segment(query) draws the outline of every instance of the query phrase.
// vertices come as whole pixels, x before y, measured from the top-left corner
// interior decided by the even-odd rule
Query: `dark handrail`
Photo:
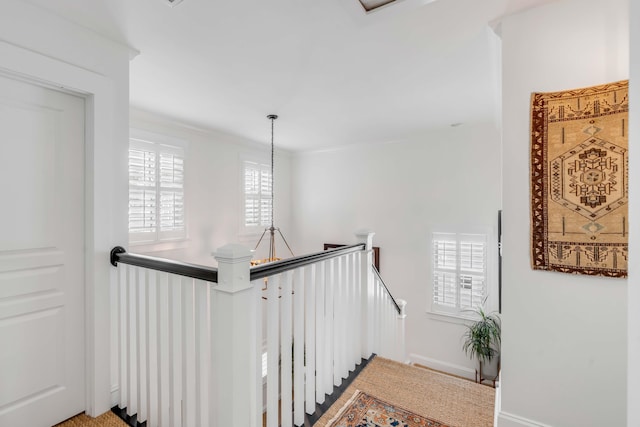
[[[401,309],[386,285],[375,265],[372,265],[372,268],[375,274],[380,282],[383,286],[387,294],[388,294],[392,301],[399,315],[401,315]]]
[[[125,264],[157,270],[202,280],[209,282],[217,283],[218,279],[218,271],[215,267],[210,267],[161,258],[129,253],[123,248],[119,246],[113,248],[111,252],[111,264],[117,266],[118,262]]]
[[[117,266],[117,262],[185,276],[216,283],[218,279],[218,272],[216,268],[193,264],[161,258],[125,252],[127,251],[120,246],[112,248],[110,260],[112,265]],[[251,281],[270,276],[317,262],[336,257],[345,255],[365,249],[365,244],[356,244],[335,249],[281,260],[261,265],[251,268],[250,277]]]
[[[312,254],[299,256],[256,266],[251,269],[250,276],[251,281],[263,278],[317,262],[363,250],[367,247],[362,243],[349,246],[342,247]]]
[[[186,263],[178,261],[126,252],[124,248],[117,246],[112,249],[110,255],[110,261],[113,266],[121,263],[171,273],[214,283],[218,282],[218,269],[211,267]],[[355,244],[312,254],[299,256],[252,267],[250,273],[250,281],[267,277],[314,263],[360,251],[366,248],[365,244]],[[372,269],[394,304],[398,314],[402,314],[400,308],[375,266],[371,265]]]

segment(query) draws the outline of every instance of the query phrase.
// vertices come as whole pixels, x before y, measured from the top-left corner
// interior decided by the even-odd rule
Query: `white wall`
[[[241,234],[242,194],[241,168],[243,156],[259,156],[270,162],[270,122],[265,118],[265,140],[261,144],[220,132],[195,128],[188,125],[132,108],[130,127],[186,141],[186,162],[185,191],[188,237],[186,241],[158,245],[128,246],[129,251],[180,260],[187,262],[212,266],[217,264],[210,254],[223,245],[230,243],[241,243],[250,249],[254,248],[263,230],[256,234]],[[288,240],[291,233],[290,219],[291,197],[290,153],[277,149],[277,130],[280,123],[276,123],[275,139],[276,151],[274,164],[275,210],[274,221]],[[268,241],[262,241],[256,257],[266,255]],[[284,245],[277,239],[277,250],[285,256]]]
[[[469,125],[434,132],[406,141],[384,144],[354,146],[333,151],[305,153],[294,155],[292,189],[295,244],[303,253],[322,250],[322,243],[355,243],[355,230],[366,228],[376,232],[373,245],[381,247],[381,273],[394,296],[407,300],[407,351],[413,355],[413,360],[462,375],[473,376],[473,363],[461,351],[461,337],[465,329],[460,323],[426,313],[430,272],[429,251],[429,232],[436,226],[465,227],[488,227],[495,232],[500,201],[500,146],[499,135],[493,124]]]
[[[86,162],[87,215],[86,276],[85,294],[87,303],[85,333],[87,344],[86,366],[87,378],[87,414],[96,415],[109,410],[111,382],[106,368],[110,362],[110,324],[108,300],[110,276],[113,272],[108,262],[110,249],[116,244],[126,238],[126,149],[128,129],[129,67],[130,49],[101,37],[85,28],[78,26],[23,1],[3,0],[0,18],[0,43],[4,52],[0,57],[0,69],[88,95]]]
[[[640,421],[640,367],[638,363],[640,359],[640,254],[640,223],[638,219],[640,214],[640,160],[640,132],[640,109],[637,102],[631,102],[630,107],[630,129],[629,133],[630,153],[630,248],[628,299],[628,383],[627,408],[628,414],[627,426],[640,426]],[[640,25],[630,25],[630,99],[636,100],[640,98]],[[640,2],[636,1],[630,3],[630,22],[640,23]]]
[[[627,280],[568,275],[552,272],[532,271],[529,259],[529,104],[530,92],[555,91],[601,84],[628,78],[628,37],[629,25],[627,0],[567,0],[553,3],[506,18],[502,23],[503,63],[503,166],[504,242],[502,404],[499,426],[543,425],[562,426],[626,425],[627,301]]]

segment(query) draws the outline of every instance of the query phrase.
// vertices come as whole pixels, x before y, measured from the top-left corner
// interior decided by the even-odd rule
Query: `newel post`
[[[253,253],[243,245],[229,244],[221,248],[213,254],[218,263],[218,285],[212,288],[210,310],[211,318],[211,372],[210,384],[211,396],[210,415],[211,425],[235,427],[257,427],[256,411],[252,410],[256,404],[255,382],[257,353],[256,342],[256,300],[250,280],[250,261]]]
[[[405,328],[406,310],[407,300],[399,299],[396,301],[401,312],[398,315],[397,334],[396,332],[397,340],[396,347],[398,350],[397,361],[403,363],[407,362],[406,345],[405,335],[406,331]]]
[[[355,232],[359,242],[366,245],[365,253],[361,261],[361,287],[362,303],[361,311],[362,315],[361,320],[362,329],[361,333],[362,339],[362,358],[369,358],[373,352],[374,333],[373,324],[373,316],[374,278],[372,269],[373,261],[373,240],[374,232],[367,230],[363,230]]]

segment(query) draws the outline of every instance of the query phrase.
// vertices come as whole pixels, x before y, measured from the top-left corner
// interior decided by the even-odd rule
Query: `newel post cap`
[[[398,306],[400,309],[399,317],[402,318],[406,318],[406,309],[407,301],[402,299],[397,299],[396,302],[398,305]]]
[[[253,251],[240,244],[232,243],[233,244],[228,244],[219,248],[214,252],[212,254],[219,263],[236,263],[250,261],[253,256]]]
[[[239,244],[228,244],[218,249],[213,255],[218,262],[218,286],[214,288],[217,291],[229,293],[236,293],[251,288],[250,279],[250,261],[253,256],[253,252],[244,246]]]
[[[376,233],[372,231],[367,229],[362,229],[357,231],[356,230],[355,234],[358,239],[360,243],[365,243],[367,247],[368,250],[372,249],[373,243],[373,237]]]

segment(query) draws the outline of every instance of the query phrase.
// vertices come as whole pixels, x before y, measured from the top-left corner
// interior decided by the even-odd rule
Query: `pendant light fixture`
[[[268,257],[251,261],[251,265],[259,265],[279,260],[282,259],[277,257],[276,246],[275,240],[276,232],[279,234],[290,253],[294,256],[293,252],[279,228],[274,227],[274,193],[275,195],[274,186],[274,121],[279,117],[275,114],[271,114],[266,117],[271,121],[271,173],[270,177],[271,197],[271,223],[270,227],[266,228],[262,234],[254,250],[257,250],[267,233],[269,233],[269,242]]]

